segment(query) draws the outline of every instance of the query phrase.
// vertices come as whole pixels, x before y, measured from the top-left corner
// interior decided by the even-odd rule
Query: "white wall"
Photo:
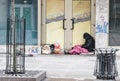
[[[109,0],[96,0],[96,26],[95,31],[96,29],[95,36],[96,44],[96,48],[104,48],[108,47],[108,29],[109,19],[108,21],[109,17]]]

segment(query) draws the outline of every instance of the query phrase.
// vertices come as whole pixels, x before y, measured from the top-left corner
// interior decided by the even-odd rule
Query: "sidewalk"
[[[47,80],[45,81],[89,81],[93,80],[92,81],[96,79],[96,78],[97,77],[93,76],[94,68],[96,60],[96,56],[94,55],[37,55],[39,56],[27,57],[26,58],[26,70],[42,70],[47,72]],[[0,55],[0,67],[1,65],[0,69],[2,70],[5,69],[6,63],[6,59],[5,55]],[[118,78],[120,81],[120,56],[117,56],[117,66],[119,67],[117,67],[119,75],[118,74],[117,81],[118,81]]]
[[[94,81],[89,79],[81,80],[76,80],[78,79],[74,80],[76,79],[71,79],[59,78],[49,78],[43,81]]]
[[[96,59],[94,55],[93,56],[81,55],[39,55],[41,56],[31,57],[27,57],[26,60],[26,69],[31,70],[43,70],[47,72],[47,77],[50,78],[67,78],[78,79],[82,79],[86,78],[89,79],[93,78],[91,79],[96,78],[93,75],[94,70],[95,60]]]

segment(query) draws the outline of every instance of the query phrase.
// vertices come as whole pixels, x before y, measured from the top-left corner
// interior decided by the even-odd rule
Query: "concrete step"
[[[75,79],[63,78],[47,78],[43,81],[116,81],[114,80],[98,80],[96,79],[97,80],[93,79],[87,79],[81,80]],[[119,81],[118,79],[117,81]]]
[[[43,81],[77,81],[73,79],[68,79],[56,78],[47,78]]]
[[[67,78],[47,78],[43,81],[95,81],[91,79],[80,80]]]
[[[30,70],[25,72],[25,74],[13,74],[15,75],[11,74],[6,74],[5,75],[4,70],[0,70],[0,81],[41,81],[46,78],[46,72],[42,71],[34,71]]]

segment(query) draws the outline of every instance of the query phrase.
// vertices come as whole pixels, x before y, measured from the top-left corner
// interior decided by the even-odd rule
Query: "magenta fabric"
[[[81,47],[81,45],[76,45],[72,48],[74,49],[69,50],[69,53],[72,54],[78,54],[82,53],[86,53],[90,52],[86,49]]]

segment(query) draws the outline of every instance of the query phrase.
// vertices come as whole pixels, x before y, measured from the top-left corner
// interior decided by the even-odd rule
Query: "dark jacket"
[[[85,39],[85,43],[81,46],[84,48],[85,48],[90,52],[94,50],[95,46],[95,41],[93,37],[89,34],[88,33],[84,33],[83,38]]]

